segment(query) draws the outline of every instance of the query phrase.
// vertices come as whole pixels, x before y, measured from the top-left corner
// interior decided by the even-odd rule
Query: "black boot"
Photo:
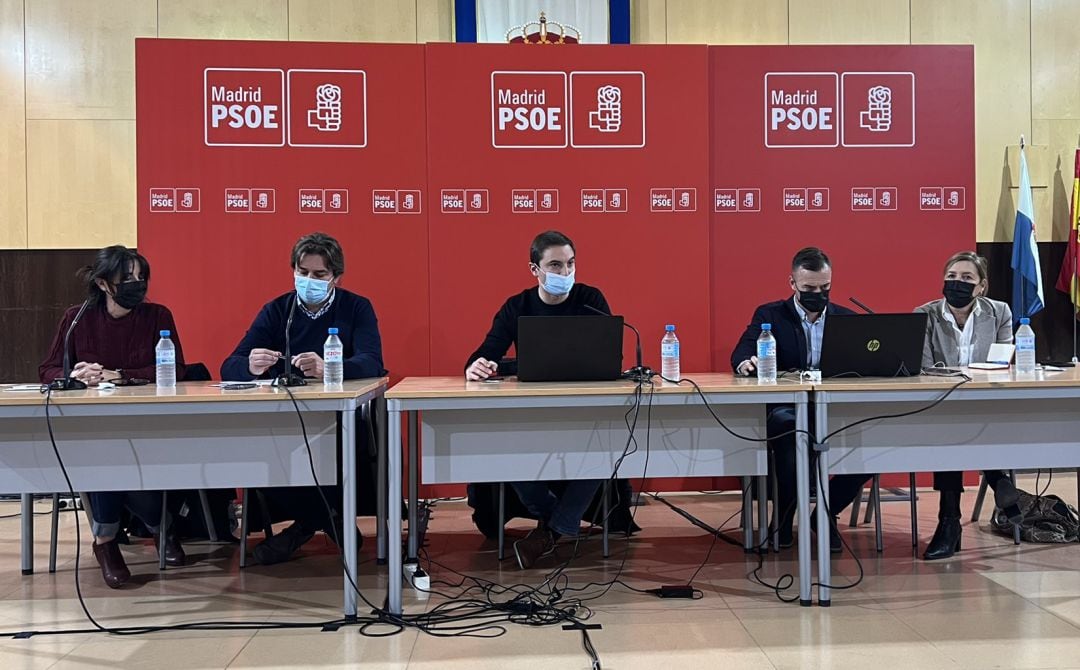
[[[961,549],[961,540],[962,528],[960,522],[961,517],[960,506],[960,491],[940,491],[939,521],[932,539],[924,554],[924,560],[935,560],[949,558]]]
[[[1015,524],[1020,524],[1023,520],[1023,514],[1019,506],[1020,496],[1012,480],[1007,476],[1001,476],[993,486],[996,507],[1004,512],[1005,515]]]

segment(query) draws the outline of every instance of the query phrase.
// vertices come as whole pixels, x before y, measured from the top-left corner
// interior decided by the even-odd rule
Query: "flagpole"
[[[1073,331],[1073,350],[1072,363],[1076,364],[1080,363],[1080,358],[1078,358],[1077,345],[1077,306],[1074,302],[1073,307],[1073,317],[1072,321]],[[1077,293],[1078,261],[1079,254],[1075,254],[1073,261],[1073,267],[1070,299],[1074,299]],[[1080,231],[1074,229],[1071,234],[1080,237]],[[1076,207],[1080,207],[1077,203]]]

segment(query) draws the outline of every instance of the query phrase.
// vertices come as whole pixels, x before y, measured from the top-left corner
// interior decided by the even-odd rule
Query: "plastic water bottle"
[[[771,324],[764,322],[761,326],[761,333],[757,341],[757,377],[759,382],[775,382],[777,378],[777,362],[776,341],[771,332]]]
[[[665,334],[662,339],[661,344],[661,371],[662,377],[668,380],[676,382],[680,380],[680,344],[675,332],[675,326],[670,324],[665,326]]]
[[[332,327],[328,329],[328,337],[325,342],[323,351],[324,367],[324,374],[323,379],[325,385],[339,385],[343,383],[343,345],[338,335],[338,328]]]
[[[1035,338],[1035,334],[1031,327],[1029,318],[1020,318],[1020,326],[1016,333],[1016,371],[1019,373],[1034,373],[1036,368]]]
[[[155,371],[156,387],[161,388],[172,388],[176,386],[176,351],[175,346],[170,338],[171,334],[170,330],[161,330],[159,341],[155,349]]]

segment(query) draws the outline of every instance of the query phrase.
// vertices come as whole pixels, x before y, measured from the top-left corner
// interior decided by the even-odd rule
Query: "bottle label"
[[[1035,351],[1035,337],[1018,337],[1016,340],[1016,351]]]
[[[156,365],[171,365],[175,364],[176,355],[174,350],[165,350],[156,352]]]
[[[678,342],[661,343],[661,354],[662,358],[676,358],[680,356],[680,347]]]
[[[324,350],[324,363],[341,363],[343,360],[343,350]]]
[[[759,341],[757,344],[757,355],[760,360],[767,357],[775,357],[776,349],[776,345],[775,341]]]

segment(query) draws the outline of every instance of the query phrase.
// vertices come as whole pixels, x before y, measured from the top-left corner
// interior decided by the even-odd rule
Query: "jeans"
[[[556,496],[549,486],[547,482],[531,481],[510,483],[529,512],[546,524],[549,528],[560,535],[574,537],[578,535],[582,518],[602,483],[602,480],[572,480],[567,482],[561,496]]]
[[[126,506],[155,535],[159,532],[162,516],[162,493],[158,491],[132,491],[130,492],[96,492],[88,494],[93,518],[92,532],[95,537],[113,537],[119,533],[121,515]],[[167,519],[168,526],[172,519]]]
[[[775,497],[780,527],[790,529],[796,510],[796,434],[791,433],[770,441],[774,454],[774,472],[777,482]],[[872,474],[851,474],[834,476],[830,480],[830,492],[828,510],[831,515],[836,516],[860,494],[865,483],[872,478]],[[784,434],[794,430],[796,426],[795,415],[797,410],[791,405],[778,405],[769,407],[767,418],[767,434],[771,436]],[[814,469],[816,458],[811,454],[811,476],[815,481],[817,476]]]
[[[962,472],[934,472],[934,489],[938,491],[948,491],[963,492],[963,487]],[[997,485],[1000,480],[1007,476],[1004,472],[996,470],[989,470],[983,472],[988,485],[991,489],[996,490]]]

